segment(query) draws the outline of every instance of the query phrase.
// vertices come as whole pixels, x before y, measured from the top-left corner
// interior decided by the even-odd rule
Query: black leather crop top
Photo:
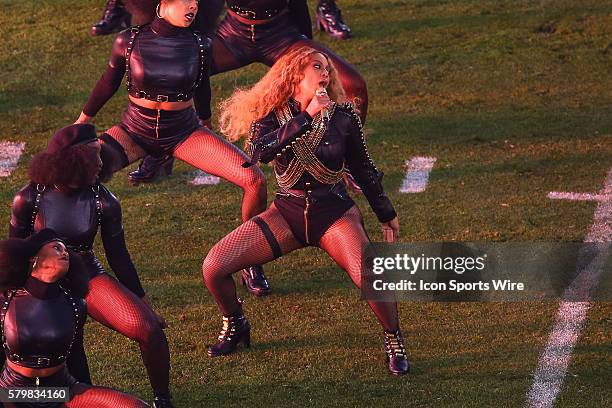
[[[174,26],[162,19],[157,18],[150,24],[125,30],[118,35],[114,43],[108,66],[96,85],[83,110],[89,116],[94,116],[118,89],[125,74],[127,73],[126,84],[129,93],[133,97],[162,102],[187,101],[194,98],[199,118],[206,119],[210,118],[210,90],[209,73],[211,62],[211,40],[187,28]]]
[[[383,173],[377,170],[368,153],[359,116],[350,104],[338,105],[330,118],[324,136],[314,152],[316,157],[327,167],[332,170],[340,170],[344,164],[359,185],[380,222],[388,222],[397,215],[391,202],[384,192],[382,184]],[[247,166],[259,161],[266,163],[273,161],[277,173],[283,173],[294,156],[291,146],[295,139],[305,134],[311,127],[312,118],[306,111],[301,112],[298,102],[291,100],[289,105],[293,118],[281,126],[274,111],[253,124],[251,139],[247,148],[253,156]],[[306,171],[293,188],[303,190],[307,181],[315,194],[319,192],[332,192],[330,185],[322,184]]]
[[[122,221],[121,206],[116,197],[103,185],[96,185],[76,190],[61,191],[52,186],[42,186],[31,183],[20,190],[14,197],[9,232],[9,237],[26,238],[33,232],[46,228],[53,228],[71,250],[83,252],[91,251],[99,228],[107,259],[121,283],[141,298],[145,294],[126,246]]]
[[[32,368],[44,368],[53,367],[65,362],[74,341],[81,331],[87,315],[85,300],[72,297],[69,292],[64,290],[56,283],[46,283],[30,276],[23,288],[8,291],[0,294],[3,348],[6,356],[10,361],[22,366]]]

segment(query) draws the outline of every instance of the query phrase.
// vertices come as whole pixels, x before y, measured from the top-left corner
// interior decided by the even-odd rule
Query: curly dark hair
[[[33,183],[46,185],[71,186],[85,187],[94,184],[99,170],[96,150],[86,145],[78,145],[53,154],[42,152],[36,155],[31,159],[28,170],[30,179]]]
[[[30,274],[30,259],[34,252],[32,246],[23,239],[7,239],[0,242],[0,292],[10,289],[22,287]]]

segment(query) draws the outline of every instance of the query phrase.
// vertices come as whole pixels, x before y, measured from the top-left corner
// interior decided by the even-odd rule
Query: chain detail
[[[320,112],[313,118],[312,129],[308,131],[302,136],[295,139],[290,145],[283,148],[280,154],[284,153],[291,148],[296,156],[290,162],[286,170],[281,174],[277,172],[275,166],[275,173],[278,184],[281,188],[288,190],[294,186],[306,171],[310,174],[318,181],[324,184],[335,184],[341,180],[345,170],[344,163],[340,170],[333,170],[324,165],[314,153],[326,133],[328,126]],[[280,110],[275,110],[276,117],[281,127],[293,118],[290,108],[286,105]],[[329,110],[329,116],[332,117],[337,106],[334,102]]]

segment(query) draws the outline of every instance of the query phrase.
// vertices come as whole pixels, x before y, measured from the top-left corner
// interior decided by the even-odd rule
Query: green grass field
[[[337,0],[356,38],[338,43],[316,32],[315,37],[356,65],[368,83],[371,104],[366,129],[371,155],[386,175],[385,186],[398,211],[402,228],[401,241],[582,241],[592,223],[596,202],[547,199],[548,191],[598,192],[612,166],[612,2],[608,1]],[[124,169],[108,185],[122,200],[128,245],[149,295],[170,326],[166,332],[171,345],[173,393],[178,407],[301,406],[518,407],[524,405],[537,363],[555,318],[559,303],[401,303],[400,314],[413,371],[401,379],[387,375],[380,329],[346,275],[321,251],[307,248],[266,266],[275,294],[262,300],[247,296],[245,310],[253,328],[253,348],[225,358],[207,358],[204,347],[215,340],[221,323],[215,304],[202,284],[200,265],[212,245],[239,223],[240,191],[228,183],[197,188],[188,184],[195,170],[181,162],[171,178],[136,188],[128,186]],[[56,129],[74,121],[108,59],[112,38],[92,38],[87,30],[100,16],[103,0],[0,0],[0,140],[26,141],[27,148],[15,173],[0,180],[0,218],[8,225],[12,195],[27,182],[26,163]],[[611,303],[596,303],[590,311],[555,406],[562,407],[612,407],[612,370]],[[136,344],[90,320],[86,327],[86,345],[94,380],[151,400],[148,383]],[[398,194],[404,174],[404,161],[415,155],[438,157],[427,191],[419,194]],[[255,65],[212,78],[214,106],[237,86],[255,82],[266,69]],[[95,119],[100,131],[117,122],[127,101],[123,87]],[[381,235],[375,218],[363,197],[357,197],[371,237]],[[271,194],[276,187],[270,169],[265,168]]]

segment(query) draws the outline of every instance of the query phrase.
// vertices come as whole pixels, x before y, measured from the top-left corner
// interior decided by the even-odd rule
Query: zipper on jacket
[[[306,189],[305,190],[305,198],[304,219],[305,232],[306,244],[310,244],[309,234],[308,221],[308,212],[310,204],[310,199],[309,195],[311,192],[309,188],[310,188],[310,183],[306,181],[305,185]]]

